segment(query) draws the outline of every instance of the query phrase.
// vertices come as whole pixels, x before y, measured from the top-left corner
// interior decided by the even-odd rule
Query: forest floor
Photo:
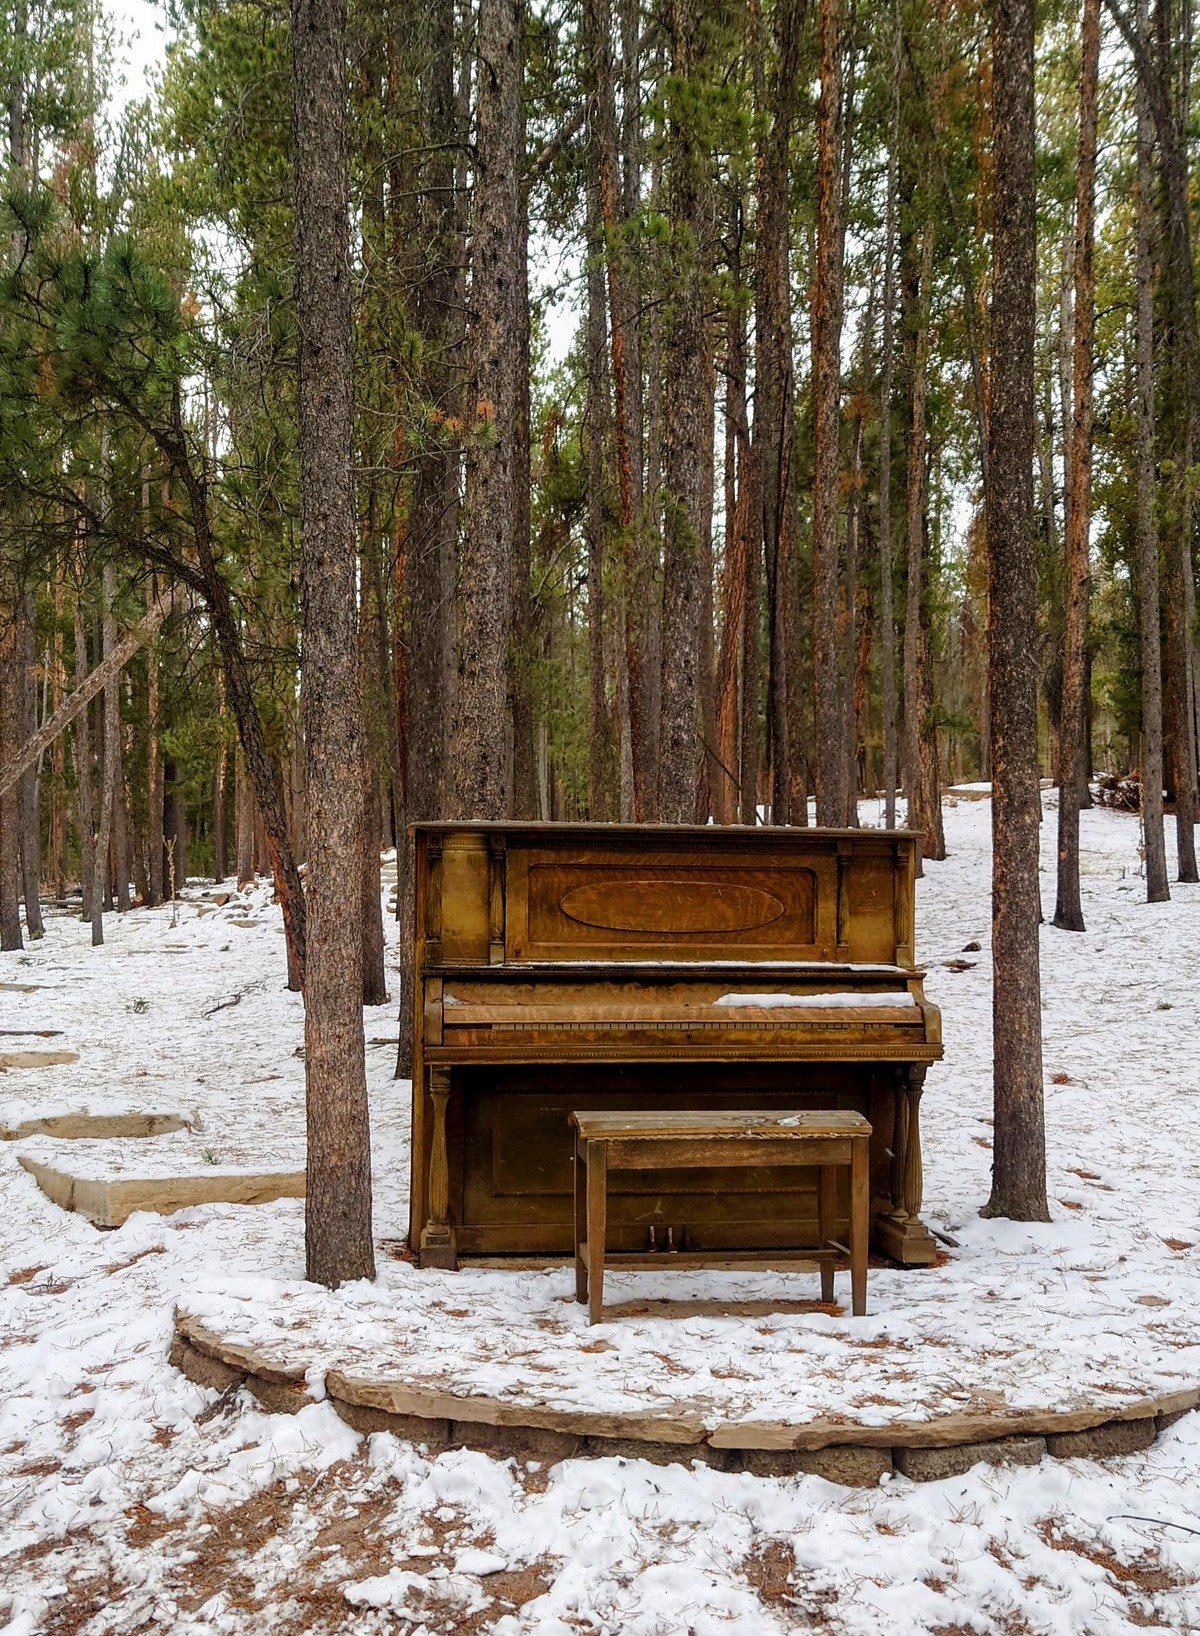
[[[42,1137],[0,1144],[0,1634],[16,1636],[152,1632],[381,1632],[507,1636],[765,1636],[784,1631],[1103,1636],[1145,1629],[1200,1630],[1200,1413],[1183,1417],[1146,1453],[1103,1462],[1057,1461],[917,1485],[897,1475],[869,1490],[614,1459],[515,1464],[463,1449],[430,1458],[387,1434],[358,1437],[321,1401],[287,1417],[192,1385],[167,1362],[174,1303],[301,1301],[303,1204],[209,1205],[103,1232],[51,1204],[17,1163],[18,1152],[67,1148]],[[1200,961],[1200,888],[1175,888],[1169,905],[1144,904],[1136,817],[1100,810],[1083,815],[1084,935],[1042,930],[1050,1226],[981,1222],[990,1158],[989,803],[965,801],[946,810],[949,860],[930,866],[918,892],[918,953],[945,1021],[946,1063],[931,1070],[924,1105],[927,1218],[960,1241],[936,1273],[871,1272],[872,1313],[841,1389],[912,1407],[981,1390],[1129,1394],[1200,1382]],[[201,1160],[290,1168],[303,1137],[302,1006],[283,989],[279,914],[262,891],[219,907],[194,896],[180,907],[109,917],[105,949],[91,950],[86,927],[62,914],[24,955],[0,955],[0,999],[0,1029],[62,1031],[10,1044],[78,1049],[75,1065],[0,1073],[0,1121],[85,1107],[184,1113],[197,1129],[150,1140]],[[838,1373],[821,1375],[838,1321],[818,1312],[780,1313],[781,1348],[710,1317],[656,1319],[652,1305],[604,1327],[613,1344],[582,1383],[589,1397],[658,1391],[684,1367],[688,1394],[726,1392],[725,1410],[801,1413],[834,1402]],[[447,1380],[525,1392],[518,1332],[552,1309],[560,1327],[532,1362],[559,1361],[562,1391],[580,1389],[580,1330],[565,1273],[464,1275],[492,1330],[458,1334],[437,1361]],[[439,1328],[413,1271],[387,1254],[406,1229],[407,1088],[393,1080],[394,1012],[367,1012],[381,1283],[347,1293],[345,1315],[363,1320],[396,1302],[435,1346]],[[714,1274],[688,1276],[689,1293],[783,1300],[782,1279],[734,1287]],[[1054,821],[1043,825],[1043,895],[1053,899]],[[493,1348],[508,1323],[509,1355]]]

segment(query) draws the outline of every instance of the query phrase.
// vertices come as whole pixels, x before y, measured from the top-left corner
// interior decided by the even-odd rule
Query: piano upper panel
[[[913,959],[913,890],[916,838],[901,832],[646,826],[415,825],[419,908],[417,930],[418,970],[454,964],[522,965],[540,963],[745,960],[876,961],[911,966]]]

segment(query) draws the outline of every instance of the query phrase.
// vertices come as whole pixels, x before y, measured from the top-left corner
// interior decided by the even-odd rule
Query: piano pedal
[[[673,1227],[668,1226],[667,1230],[666,1249],[667,1253],[676,1253],[678,1248],[675,1242],[674,1231]]]
[[[646,1247],[649,1252],[654,1252],[658,1250],[655,1225],[653,1223],[649,1225],[647,1236],[647,1243]]]

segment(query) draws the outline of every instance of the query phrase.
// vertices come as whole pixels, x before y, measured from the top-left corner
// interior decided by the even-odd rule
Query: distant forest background
[[[983,494],[993,367],[989,333],[992,203],[989,21],[978,7],[931,0],[670,0],[435,0],[399,5],[351,3],[348,32],[359,662],[368,749],[365,879],[412,819],[442,816],[853,824],[864,792],[889,820],[900,788],[930,858],[942,852],[940,788],[990,775]],[[21,937],[17,900],[82,884],[85,914],[161,898],[174,876],[291,870],[305,857],[289,17],[280,5],[183,2],[164,78],[114,124],[104,118],[111,45],[93,0],[4,0],[0,48],[8,146],[0,269],[0,767],[104,665],[97,690],[0,795],[0,918],[6,947]],[[1179,871],[1192,877],[1196,766],[1194,432],[1200,388],[1193,243],[1193,15],[1186,3],[1042,5],[1038,31],[1035,495],[1038,602],[1022,661],[1037,672],[1041,771],[1087,800],[1086,773],[1149,768],[1179,812]]]

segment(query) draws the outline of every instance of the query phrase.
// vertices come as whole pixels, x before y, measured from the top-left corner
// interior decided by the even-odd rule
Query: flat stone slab
[[[79,1061],[79,1052],[71,1049],[19,1049],[15,1050],[0,1050],[0,1070],[34,1068],[69,1065]]]
[[[304,1144],[289,1140],[276,1144],[269,1163],[231,1143],[209,1147],[189,1131],[181,1130],[164,1134],[153,1142],[34,1139],[18,1157],[21,1165],[55,1204],[85,1216],[100,1227],[115,1227],[140,1210],[166,1215],[198,1205],[218,1203],[255,1204],[305,1196]]]
[[[191,1129],[191,1122],[180,1112],[111,1111],[107,1112],[69,1111],[36,1114],[0,1107],[0,1140],[15,1140],[42,1135],[71,1140],[156,1137],[176,1131]]]
[[[963,1414],[874,1426],[826,1418],[790,1425],[745,1421],[712,1423],[712,1404],[691,1400],[629,1412],[591,1412],[447,1391],[377,1360],[369,1367],[351,1357],[344,1366],[324,1369],[324,1393],[340,1416],[360,1431],[388,1430],[405,1439],[434,1446],[483,1447],[497,1454],[559,1458],[589,1455],[703,1463],[763,1475],[810,1473],[849,1486],[871,1486],[893,1468],[917,1482],[961,1475],[977,1463],[1033,1465],[1046,1455],[1097,1458],[1134,1452],[1150,1445],[1159,1429],[1200,1404],[1200,1386],[1141,1398],[1115,1409],[1107,1402],[1061,1411],[1050,1408],[1028,1413]],[[295,1334],[260,1346],[226,1334],[182,1306],[176,1308],[172,1361],[194,1382],[222,1390],[244,1384],[268,1409],[294,1412],[313,1399],[306,1385],[322,1372],[322,1348]]]

